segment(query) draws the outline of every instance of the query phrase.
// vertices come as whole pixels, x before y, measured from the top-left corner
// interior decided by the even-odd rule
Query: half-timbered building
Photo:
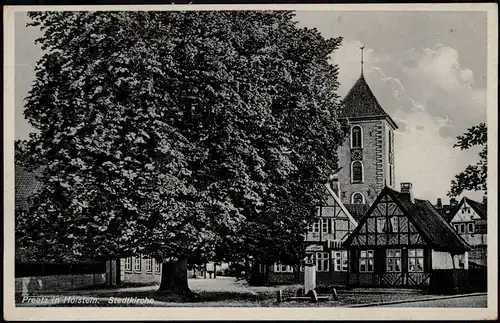
[[[448,217],[448,220],[457,233],[473,248],[470,252],[469,257],[469,263],[474,265],[487,266],[487,208],[485,204],[463,197],[459,204],[454,209]]]
[[[401,183],[401,193],[388,187],[384,188],[357,227],[342,245],[349,250],[350,260],[347,285],[351,286],[394,287],[423,287],[431,285],[432,270],[443,269],[468,268],[467,262],[468,252],[471,248],[453,229],[437,211],[429,201],[413,198],[411,183]]]
[[[339,187],[338,182],[335,178],[333,184],[329,183],[325,184],[325,198],[323,203],[317,209],[316,218],[313,223],[309,226],[308,231],[305,236],[306,252],[309,256],[312,254],[316,264],[316,286],[329,286],[344,285],[347,280],[348,266],[349,262],[347,249],[343,248],[342,244],[357,225],[357,221],[352,217],[349,211],[343,204],[338,195]],[[289,266],[276,263],[270,268],[269,279],[269,283],[303,282],[303,269],[300,265],[294,266]]]

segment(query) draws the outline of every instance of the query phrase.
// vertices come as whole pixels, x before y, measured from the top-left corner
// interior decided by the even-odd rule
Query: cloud
[[[397,182],[412,182],[417,197],[434,201],[438,197],[444,197],[454,176],[470,164],[474,164],[478,161],[477,150],[461,151],[457,148],[453,148],[457,135],[465,132],[467,128],[486,119],[486,89],[475,86],[473,71],[460,67],[458,51],[439,44],[431,48],[405,50],[387,55],[380,54],[369,48],[364,49],[364,76],[382,107],[395,120],[399,127],[395,134],[395,144],[396,162],[395,169]],[[339,65],[340,96],[345,96],[360,74],[360,41],[345,41],[332,58],[332,62]],[[480,199],[482,192],[473,192],[467,195],[473,198]]]

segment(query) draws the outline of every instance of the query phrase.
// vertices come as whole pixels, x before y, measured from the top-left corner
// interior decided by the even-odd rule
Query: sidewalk
[[[391,305],[408,304],[408,307],[412,307],[412,303],[428,302],[442,300],[471,299],[469,298],[480,296],[487,296],[487,293],[472,293],[468,294],[465,294],[441,296],[433,296],[429,295],[429,297],[419,298],[412,299],[408,300],[407,299],[403,300],[383,302],[379,302],[364,304],[359,304],[348,306],[346,307],[371,307]]]

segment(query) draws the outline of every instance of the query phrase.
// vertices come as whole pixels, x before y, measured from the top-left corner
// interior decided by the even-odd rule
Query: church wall
[[[351,125],[361,125],[363,134],[363,157],[364,179],[363,183],[351,183],[351,159],[350,136],[346,138],[343,144],[339,149],[339,166],[342,168],[338,175],[340,181],[341,201],[346,204],[350,204],[352,193],[359,192],[363,194],[367,203],[372,204],[384,186],[384,165],[386,158],[384,158],[384,152],[386,148],[385,138],[386,124],[385,120],[371,120],[369,121],[351,121]]]
[[[395,147],[394,147],[396,139],[394,135],[394,131],[388,122],[384,121],[384,136],[385,136],[383,152],[384,160],[384,175],[386,180],[387,186],[393,189],[397,189],[396,185],[396,181],[395,154]],[[389,145],[390,138],[390,134],[391,130],[393,133],[393,175],[392,184],[390,181],[390,154],[389,150],[390,144]]]

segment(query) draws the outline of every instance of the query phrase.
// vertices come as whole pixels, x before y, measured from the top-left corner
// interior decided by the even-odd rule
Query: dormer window
[[[357,125],[351,128],[351,148],[362,148],[363,146],[363,137],[362,130],[361,126]]]

